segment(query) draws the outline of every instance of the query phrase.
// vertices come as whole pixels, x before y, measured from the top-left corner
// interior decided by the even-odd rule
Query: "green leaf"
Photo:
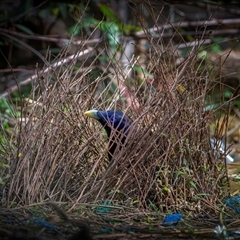
[[[170,189],[166,186],[164,186],[163,189],[163,191],[168,192],[169,190]]]
[[[23,32],[24,32],[30,35],[34,35],[35,34],[31,31],[33,30],[31,30],[25,26],[20,24],[17,24],[15,25],[16,27],[17,28]]]
[[[222,51],[221,47],[217,44],[215,46],[214,44],[211,48],[212,51],[218,53],[222,52]]]
[[[87,26],[87,28],[91,27],[95,27],[99,24],[100,24],[101,21],[97,20],[93,18],[85,17],[83,17],[81,22],[80,24],[81,28],[86,28]]]
[[[99,7],[99,8],[101,11],[105,16],[106,17],[110,19],[108,20],[114,21],[116,23],[120,24],[120,20],[118,18],[108,6],[104,4],[100,4]]]
[[[28,10],[34,6],[33,4],[33,1],[31,0],[25,0],[24,3],[24,7],[25,11],[30,11]]]
[[[137,65],[135,65],[134,67],[133,65],[133,70],[134,70],[139,73],[143,73],[146,77],[150,77],[153,78],[153,75],[148,71]]]
[[[70,35],[74,35],[75,36],[79,34],[81,29],[82,29],[80,23],[79,25],[75,25],[70,27],[68,32],[69,32]]]
[[[139,203],[139,200],[135,200],[131,203],[134,204]]]
[[[198,193],[200,194],[196,194],[196,196],[210,196],[210,194],[206,193]]]
[[[150,205],[155,212],[158,212],[158,208],[157,207],[154,203],[149,200]]]
[[[49,15],[51,15],[51,13],[50,8],[45,8],[47,9],[43,9],[38,12],[38,14],[41,18],[45,18]]]
[[[120,31],[126,34],[130,32],[135,32],[143,30],[141,27],[137,26],[130,25],[126,24],[120,24],[119,28],[120,26]]]
[[[232,95],[231,91],[224,91],[224,97],[229,99]]]
[[[52,9],[52,12],[54,16],[58,16],[58,15],[60,11],[61,10],[57,7],[56,7]]]
[[[207,55],[207,51],[202,51],[198,53],[198,58],[201,59],[206,59]]]
[[[61,14],[63,18],[67,18],[68,12],[68,7],[66,3],[59,3],[58,6]]]
[[[106,34],[110,47],[113,47],[111,48],[116,49],[118,47],[120,40],[120,33],[118,25],[112,22],[101,22],[100,25],[100,29]]]
[[[196,184],[192,181],[190,181],[190,185],[196,189],[197,189]]]
[[[219,37],[215,37],[213,40],[214,43],[222,43],[224,39],[225,38]]]

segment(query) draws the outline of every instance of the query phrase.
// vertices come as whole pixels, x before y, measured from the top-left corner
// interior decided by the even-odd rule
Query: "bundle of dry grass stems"
[[[163,53],[157,45],[153,45],[147,68],[153,75],[154,84],[148,84],[145,78],[141,83],[136,80],[137,76],[133,73],[126,75],[126,69],[122,71],[117,62],[111,61],[101,76],[94,80],[91,79],[90,74],[97,64],[97,57],[92,56],[93,61],[90,65],[83,61],[81,66],[78,70],[74,69],[78,54],[66,67],[64,64],[52,69],[51,74],[45,71],[38,73],[38,78],[33,87],[32,97],[37,101],[26,101],[23,110],[23,117],[16,129],[16,135],[11,144],[15,146],[9,155],[10,163],[10,177],[7,185],[8,191],[6,198],[9,205],[17,202],[20,206],[49,200],[58,202],[79,203],[87,203],[105,200],[113,201],[130,206],[134,203],[139,208],[150,208],[153,203],[162,213],[169,210],[181,212],[187,211],[198,212],[218,212],[221,201],[227,193],[227,189],[222,188],[226,183],[226,174],[224,160],[217,155],[209,145],[209,126],[211,114],[205,112],[205,100],[212,83],[208,78],[208,74],[203,62],[199,62],[198,53],[198,47],[191,51],[184,61],[179,66],[174,66],[175,52],[167,45]],[[104,132],[99,124],[84,117],[83,112],[89,109],[120,109],[134,120],[134,127],[131,131],[127,144],[119,153],[110,165],[107,156],[107,142]],[[136,63],[132,63],[127,68],[130,72]],[[118,86],[114,91],[112,85]]]

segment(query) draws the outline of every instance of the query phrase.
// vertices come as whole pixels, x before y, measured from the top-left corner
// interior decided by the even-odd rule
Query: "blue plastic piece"
[[[240,195],[236,195],[236,196],[226,199],[226,205],[234,210],[239,214],[240,214]]]
[[[57,230],[57,226],[54,225],[48,222],[41,218],[37,218],[33,220],[33,223],[38,226],[41,227],[49,228],[53,230]]]
[[[165,217],[163,221],[163,225],[174,225],[178,223],[178,222],[182,220],[182,214],[178,213],[179,214],[170,214]]]
[[[103,201],[96,209],[96,213],[99,214],[105,214],[110,213],[112,209],[108,206],[113,206],[113,205],[111,201]]]

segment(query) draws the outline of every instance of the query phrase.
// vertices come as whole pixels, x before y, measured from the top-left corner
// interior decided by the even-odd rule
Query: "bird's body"
[[[103,111],[95,110],[91,110],[84,113],[85,116],[93,118],[99,121],[105,129],[109,139],[109,153],[108,151],[109,160],[111,160],[117,149],[120,150],[122,146],[125,142],[130,129],[130,127],[132,123],[131,119],[124,115],[124,113],[118,110],[111,110]]]
[[[109,139],[109,149],[108,153],[109,159],[110,161],[115,153],[116,155],[116,151],[121,149],[121,148],[125,143],[126,138],[132,125],[132,123],[131,119],[127,117],[124,113],[118,110],[111,110],[103,111],[95,110],[91,110],[84,113],[85,116],[93,118],[99,121],[102,125],[106,131]],[[227,154],[226,157],[226,163],[232,163],[234,160],[231,156]],[[218,158],[220,153],[223,154],[225,152],[221,146],[218,150]],[[210,139],[211,146],[212,148],[216,148],[215,143],[213,139]]]

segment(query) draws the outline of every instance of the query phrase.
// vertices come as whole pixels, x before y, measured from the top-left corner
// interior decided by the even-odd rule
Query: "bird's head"
[[[125,134],[127,134],[128,131],[131,124],[131,120],[127,117],[124,114],[124,113],[118,110],[109,110],[105,111],[95,110],[89,110],[84,113],[85,116],[96,119],[97,120],[102,124],[106,131],[109,137],[111,137],[110,136],[112,129],[114,129]]]
[[[116,151],[116,149],[120,150],[125,142],[127,136],[132,122],[128,117],[123,114],[123,112],[116,110],[109,110],[105,111],[95,110],[91,110],[84,113],[85,116],[98,120],[102,125],[106,131],[110,141],[109,143],[109,147],[108,152],[109,160],[111,160],[114,155]],[[113,134],[111,134],[112,132],[113,130]]]

